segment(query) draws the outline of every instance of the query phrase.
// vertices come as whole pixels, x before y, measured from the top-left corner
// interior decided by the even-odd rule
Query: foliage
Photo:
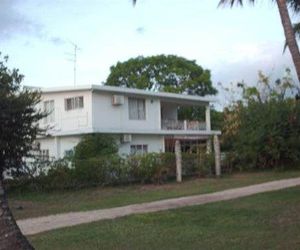
[[[128,182],[128,173],[127,167],[124,163],[124,159],[123,159],[117,155],[110,155],[108,156],[103,156],[89,159],[85,160],[76,160],[74,170],[74,178],[79,186],[87,186],[104,185],[121,184],[124,182]]]
[[[176,174],[176,163],[174,153],[150,153],[142,155],[129,156],[125,159],[115,154],[101,156],[85,159],[75,159],[71,162],[67,160],[63,159],[55,161],[48,166],[48,172],[43,172],[39,175],[31,176],[22,175],[9,182],[11,188],[16,189],[23,187],[23,189],[40,190],[44,190],[48,191],[58,189],[83,188],[81,187],[97,186],[116,185],[132,183],[162,183],[175,178]],[[207,176],[212,174],[214,162],[213,155],[208,155],[203,152],[200,155],[187,153],[183,153],[182,158],[182,172],[183,176]]]
[[[75,148],[74,159],[87,159],[105,155],[114,154],[118,152],[118,146],[117,146],[115,138],[111,135],[104,134],[100,134],[96,133],[98,134],[90,134],[83,137],[82,139]]]
[[[259,78],[259,84],[255,87],[249,87],[244,84],[238,85],[242,90],[242,98],[224,111],[224,118],[225,116],[223,138],[226,149],[233,152],[230,155],[231,161],[241,168],[271,168],[290,165],[300,161],[300,101],[290,98],[295,90],[294,85],[290,78],[288,69],[286,76],[271,85],[269,78],[260,73]]]
[[[167,154],[151,153],[147,153],[149,154],[133,156],[129,157],[128,162],[129,167],[130,165],[131,173],[132,177],[136,180],[140,180],[142,183],[147,182],[155,182],[160,183],[168,178],[175,166],[174,164],[169,164],[175,159],[174,155]]]
[[[215,94],[217,93],[216,89],[212,86],[210,71],[204,69],[194,61],[173,55],[160,55],[147,57],[140,56],[136,58],[129,59],[128,61],[118,63],[110,68],[111,72],[106,81],[106,85],[143,89],[155,91],[161,91],[179,93],[183,93],[203,96],[209,94]]]
[[[29,156],[33,143],[37,136],[41,131],[38,127],[38,121],[46,115],[37,109],[36,111],[36,106],[40,101],[40,93],[25,88],[21,88],[21,84],[23,77],[17,69],[9,70],[6,65],[8,57],[4,57],[0,62],[0,153],[0,174],[2,179],[2,173],[6,170],[13,168],[16,170],[22,167],[22,163],[25,156]]]

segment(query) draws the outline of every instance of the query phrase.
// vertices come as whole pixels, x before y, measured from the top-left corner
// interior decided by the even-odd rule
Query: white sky
[[[226,85],[230,82],[244,80],[251,85],[257,81],[257,70],[262,70],[267,74],[277,77],[282,75],[286,67],[290,67],[294,71],[289,52],[282,54],[284,40],[284,36],[278,12],[277,7],[272,1],[259,1],[255,8],[247,4],[242,8],[217,8],[218,0],[139,0],[134,9],[130,0],[74,0],[70,1],[60,0],[0,0],[0,51],[10,57],[9,65],[18,68],[25,76],[24,85],[30,85],[47,87],[73,84],[73,65],[66,54],[73,51],[72,45],[68,41],[78,44],[81,49],[78,53],[77,74],[77,84],[99,84],[105,81],[109,73],[110,66],[133,57],[141,55],[173,54],[196,60],[198,64],[211,70],[215,87],[219,81]]]

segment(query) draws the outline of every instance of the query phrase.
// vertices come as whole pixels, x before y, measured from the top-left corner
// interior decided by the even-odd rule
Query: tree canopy
[[[30,244],[22,234],[14,220],[8,205],[3,183],[3,175],[4,171],[12,168],[16,170],[22,167],[22,163],[25,157],[29,155],[34,141],[40,130],[38,126],[38,121],[46,115],[36,109],[40,99],[40,94],[35,91],[30,91],[26,89],[22,89],[20,84],[23,78],[19,73],[17,69],[9,70],[6,65],[8,58],[5,56],[3,60],[0,56],[0,229],[0,249],[33,249]]]
[[[155,56],[146,57],[140,56],[124,62],[119,62],[110,68],[110,73],[105,84],[112,86],[118,86],[156,91],[160,91],[189,94],[203,96],[209,94],[216,94],[217,90],[212,85],[211,76],[210,71],[199,66],[195,61],[172,55],[159,55]]]
[[[36,106],[40,101],[40,93],[24,88],[22,89],[20,85],[24,75],[19,74],[17,69],[9,70],[5,64],[8,58],[5,56],[4,61],[0,61],[0,169],[1,177],[5,169],[14,168],[18,168],[20,167],[24,157],[27,156],[32,148],[33,143],[40,130],[38,126],[38,121],[46,115],[36,109]]]
[[[300,155],[299,151],[300,143],[300,102],[291,97],[296,90],[295,85],[291,79],[289,69],[286,76],[275,82],[270,82],[270,79],[262,73],[259,74],[259,81],[257,86],[250,87],[243,83],[238,84],[237,88],[241,89],[242,97],[224,110],[223,139],[223,146],[233,154],[234,164],[241,168],[270,168],[288,166],[300,163]]]

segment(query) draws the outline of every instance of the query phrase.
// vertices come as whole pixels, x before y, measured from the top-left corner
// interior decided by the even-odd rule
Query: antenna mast
[[[74,52],[72,53],[65,53],[69,56],[71,56],[71,59],[67,59],[72,62],[73,62],[74,66],[73,67],[74,74],[73,76],[74,88],[76,85],[76,80],[77,66],[76,68],[77,64],[77,51],[81,50],[78,46],[78,45],[70,41],[69,40],[70,44],[74,47]]]

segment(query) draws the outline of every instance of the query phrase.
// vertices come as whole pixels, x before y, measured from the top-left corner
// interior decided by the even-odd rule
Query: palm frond
[[[218,7],[226,5],[230,5],[230,7],[232,7],[236,4],[237,5],[243,6],[243,2],[245,1],[241,0],[220,0],[219,5],[218,3]],[[253,4],[256,1],[254,0],[249,0],[247,1]]]
[[[297,13],[300,12],[300,0],[287,0],[287,3],[289,7]]]

